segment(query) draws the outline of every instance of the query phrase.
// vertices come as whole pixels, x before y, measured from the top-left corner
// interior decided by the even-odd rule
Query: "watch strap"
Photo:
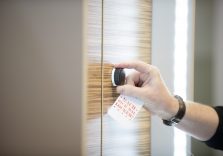
[[[172,117],[168,120],[163,120],[163,123],[168,126],[173,126],[177,124],[181,121],[184,116],[186,111],[186,107],[185,103],[181,97],[177,95],[173,96],[178,100],[179,105],[179,109],[176,115]]]

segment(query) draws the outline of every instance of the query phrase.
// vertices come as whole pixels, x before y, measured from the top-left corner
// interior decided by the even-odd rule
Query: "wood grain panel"
[[[111,83],[111,76],[112,64],[120,61],[134,59],[141,60],[150,63],[151,41],[151,26],[152,4],[151,0],[143,0],[139,1],[135,0],[104,0],[104,33],[103,38],[104,42],[103,61],[103,90],[102,88],[103,96],[102,98],[103,102],[103,120],[102,124],[103,128],[102,143],[102,154],[107,156],[112,155],[112,156],[117,155],[150,155],[150,115],[143,108],[133,122],[123,125],[113,120],[106,114],[108,109],[113,103],[118,96],[114,88]]]
[[[100,155],[101,151],[101,104],[102,106],[101,95],[102,91],[101,82],[102,81],[101,76],[102,75],[101,70],[102,66],[101,65],[101,28],[101,13],[102,5],[101,0],[89,0],[86,2],[87,8],[87,32],[86,36],[87,42],[87,80],[86,84],[87,86],[87,109],[87,120],[85,124],[85,145],[84,154],[87,155],[96,156]]]

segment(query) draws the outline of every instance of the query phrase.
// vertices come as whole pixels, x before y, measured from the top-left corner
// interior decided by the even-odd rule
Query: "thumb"
[[[124,95],[138,97],[136,98],[141,98],[142,96],[142,89],[138,87],[136,87],[132,85],[126,84],[127,85],[119,86],[117,88],[117,92]]]

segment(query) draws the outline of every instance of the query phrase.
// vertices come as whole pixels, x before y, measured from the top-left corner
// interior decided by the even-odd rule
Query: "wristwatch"
[[[186,107],[185,103],[181,97],[177,95],[173,96],[178,100],[179,105],[179,109],[176,115],[172,117],[168,120],[164,120],[163,118],[163,123],[168,126],[173,126],[177,124],[181,121],[184,116],[186,111]]]

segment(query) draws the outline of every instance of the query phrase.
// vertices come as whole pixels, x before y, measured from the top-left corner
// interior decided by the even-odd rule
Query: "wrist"
[[[168,126],[172,126],[178,124],[184,116],[186,112],[186,107],[185,103],[181,97],[177,95],[173,96],[178,100],[179,108],[176,114],[177,115],[175,115],[168,119],[163,119],[163,123]]]
[[[165,107],[162,112],[163,113],[160,113],[159,117],[162,119],[167,120],[171,118],[176,115],[179,109],[179,103],[177,99],[173,96],[170,96],[165,105]]]

